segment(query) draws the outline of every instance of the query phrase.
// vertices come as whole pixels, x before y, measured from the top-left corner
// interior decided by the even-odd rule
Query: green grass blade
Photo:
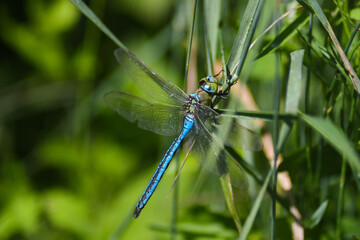
[[[131,209],[124,219],[122,221],[115,230],[109,237],[108,240],[115,240],[120,239],[120,238],[124,233],[131,223],[133,219],[132,213],[133,215],[133,210]]]
[[[217,43],[219,28],[220,17],[221,11],[221,1],[219,0],[205,0],[204,2],[204,6],[205,28],[205,36],[209,44],[211,64],[213,66],[214,62],[216,58],[217,47]],[[208,69],[208,71],[213,71],[213,69]]]
[[[342,162],[341,173],[339,181],[339,186],[338,199],[337,208],[336,227],[336,235],[337,239],[338,239],[342,238],[340,237],[342,230],[341,224],[343,219],[342,214],[342,210],[344,207],[344,196],[345,182],[347,163],[346,165],[346,160],[343,158]]]
[[[300,98],[301,93],[302,73],[302,66],[304,54],[304,50],[298,50],[290,54],[291,58],[291,62],[289,72],[289,76],[286,94],[285,101],[285,112],[290,113],[296,113],[298,109]],[[290,133],[292,126],[292,121],[287,121],[282,125],[279,136],[279,140],[277,146],[277,151],[280,152],[284,145]]]
[[[230,109],[216,109],[216,111],[225,117],[242,118],[248,118],[261,120],[268,121],[272,121],[274,116],[274,112],[259,111],[243,110],[239,111]],[[279,113],[279,119],[282,120],[286,121],[290,121],[298,119],[298,115],[297,114],[289,113]]]
[[[226,204],[233,219],[237,229],[240,234],[241,231],[241,227],[242,229],[240,217],[235,203],[234,198],[233,190],[231,185],[230,178],[228,181],[223,178],[220,178],[221,185],[226,203]]]
[[[225,147],[231,155],[241,166],[247,174],[248,175],[252,177],[258,185],[259,185],[263,184],[265,180],[263,179],[262,175],[255,167],[248,163],[233,149],[229,147]],[[276,199],[278,203],[292,218],[299,222],[300,222],[300,219],[293,215],[294,214],[290,211],[290,207],[288,202],[284,197],[277,195],[276,194]],[[270,195],[273,191],[272,188],[268,186],[267,191]],[[282,165],[280,165],[279,169]]]
[[[249,50],[253,48],[258,41],[266,34],[275,26],[279,23],[285,18],[287,17],[295,11],[296,11],[301,8],[302,8],[301,4],[300,6],[298,6],[289,10],[283,14],[269,25],[261,34],[257,36],[257,37],[252,43],[249,48]]]
[[[286,95],[285,106],[285,112],[290,113],[296,113],[298,109],[301,91],[302,85],[301,87],[302,79],[302,66],[304,55],[304,50],[299,50],[294,52],[290,53],[291,60],[291,64],[290,66],[288,83]]]
[[[274,38],[259,54],[256,58],[257,59],[262,57],[272,52],[276,49],[278,48],[285,43],[295,35],[297,34],[298,29],[300,29],[309,21],[309,17],[307,13],[303,13],[295,19],[292,23],[288,25],[281,31],[279,35]]]
[[[239,240],[243,240],[247,239],[247,237],[254,223],[254,221],[261,204],[261,202],[267,189],[272,175],[273,175],[274,169],[273,167],[268,173],[266,178],[257,197],[251,210],[243,226],[242,232],[241,233],[239,237]]]
[[[125,49],[127,48],[122,44],[122,43],[104,24],[95,14],[83,1],[79,0],[70,0],[85,16],[89,19],[106,35],[119,47]]]
[[[316,0],[298,0],[298,2],[304,6],[311,7],[311,8],[316,14],[319,20],[325,29],[328,33],[340,56],[349,74],[349,76],[352,82],[352,84],[355,90],[360,94],[360,80],[349,61],[338,40],[337,39],[335,34],[333,30],[322,9],[319,4]]]
[[[264,0],[252,0],[254,1],[249,1],[242,19],[240,27],[233,45],[229,59],[227,65],[230,74],[232,74],[230,84],[236,81],[239,76],[247,54],[258,21],[263,4]],[[224,89],[225,92],[228,89]]]
[[[320,117],[314,117],[300,112],[300,118],[307,124],[317,132],[323,136],[340,154],[344,156],[347,162],[358,172],[360,172],[360,159],[354,147],[350,141],[339,127],[338,127],[328,119],[318,118]]]
[[[220,178],[222,189],[223,191],[226,204],[233,219],[239,233],[241,232],[241,228],[242,226],[238,210],[235,202],[236,200],[234,197],[233,189],[231,183],[231,179],[229,175],[224,175],[224,176]],[[231,124],[230,126],[231,121],[226,122],[222,124],[222,129],[224,133],[228,133],[228,130],[226,130],[231,128]],[[224,142],[227,138],[226,134],[220,134],[219,132],[219,135]],[[235,102],[231,101],[228,106],[230,109],[235,107]]]
[[[187,54],[185,67],[184,84],[184,89],[183,87],[184,91],[187,87],[187,81],[189,68],[191,51],[192,47],[193,34],[194,34],[195,23],[197,4],[197,0],[194,0],[193,9],[193,13],[191,23],[189,38],[189,41]]]
[[[281,98],[282,80],[280,72],[280,65],[281,60],[280,53],[276,51],[275,60],[276,58],[275,65],[275,74],[273,86],[273,110],[274,112],[272,126],[272,130],[273,152],[274,152],[273,159],[273,164],[272,168],[274,169],[272,186],[273,184],[273,190],[271,194],[272,199],[271,232],[270,239],[273,240],[275,239],[276,223],[276,204],[277,182],[277,162],[279,154],[277,147],[279,143],[279,133],[280,135],[279,126],[279,117]],[[279,13],[274,13],[277,15]]]
[[[308,221],[306,221],[306,224],[309,229],[313,229],[314,227],[318,225],[318,224],[321,220],[326,210],[328,204],[328,200],[325,200],[314,213]]]
[[[177,218],[178,214],[179,198],[179,192],[180,184],[179,186],[180,181],[179,180],[180,176],[177,177],[178,184],[175,184],[174,189],[172,205],[172,210],[170,228],[169,237],[170,239],[174,239],[176,238]],[[193,5],[193,14],[192,16],[189,37],[188,47],[186,60],[185,71],[183,89],[185,92],[187,87],[188,74],[190,59],[192,47],[192,42],[194,34],[195,23],[197,6],[197,0],[194,0]],[[179,154],[177,154],[176,161],[176,172],[179,170],[180,166],[180,161]]]
[[[290,113],[296,113],[298,109],[301,92],[302,74],[302,69],[304,54],[304,50],[298,50],[290,54],[291,60],[287,88],[285,99],[285,112]],[[285,144],[290,134],[293,125],[293,121],[285,121],[282,125],[280,130],[279,137],[276,147],[276,155],[279,155]],[[276,184],[273,188],[276,189]]]
[[[222,28],[220,25],[219,30],[219,38],[220,50],[222,65],[223,72],[223,76],[228,76],[227,68],[225,59],[224,48],[223,39]],[[223,78],[221,79],[225,79],[227,78]],[[222,85],[222,82],[221,83]]]

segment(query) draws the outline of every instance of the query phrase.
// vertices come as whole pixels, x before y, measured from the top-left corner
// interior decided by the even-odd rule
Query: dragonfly
[[[175,154],[183,142],[188,142],[187,146],[190,146],[188,152],[205,168],[222,178],[230,179],[231,184],[238,188],[243,189],[247,187],[247,178],[239,163],[224,149],[225,145],[235,148],[242,146],[249,150],[260,150],[262,146],[259,136],[254,132],[239,124],[233,118],[221,116],[212,107],[211,99],[216,95],[223,95],[219,89],[219,83],[215,77],[207,76],[199,81],[199,88],[188,95],[176,85],[160,76],[143,63],[136,55],[126,48],[118,48],[114,53],[117,60],[139,88],[147,94],[151,99],[142,98],[125,92],[113,91],[105,94],[104,99],[107,105],[130,122],[137,122],[138,127],[165,136],[177,136],[168,149],[155,171],[144,192],[138,202],[133,213],[133,217],[137,218],[153,194]]]

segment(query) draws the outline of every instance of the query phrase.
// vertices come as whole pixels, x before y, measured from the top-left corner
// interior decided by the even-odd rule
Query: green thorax
[[[188,111],[192,114],[195,110],[197,105],[200,104],[208,106],[211,106],[211,102],[212,96],[218,93],[218,83],[216,79],[212,77],[208,76],[207,77],[200,80],[199,84],[200,88],[196,90],[192,93],[189,95],[191,100],[190,101],[188,107]]]

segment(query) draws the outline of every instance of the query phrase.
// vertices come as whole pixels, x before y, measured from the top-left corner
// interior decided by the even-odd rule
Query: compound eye
[[[218,88],[218,87],[217,83],[208,83],[202,88],[209,93],[216,93]]]
[[[207,76],[206,79],[206,81],[211,82],[211,80],[210,76]]]

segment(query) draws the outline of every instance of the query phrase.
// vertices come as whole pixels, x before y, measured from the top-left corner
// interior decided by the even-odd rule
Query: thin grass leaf
[[[83,1],[79,0],[69,0],[87,17],[106,35],[118,46],[121,48],[126,49],[125,45],[123,45],[121,41],[111,32],[95,14]]]
[[[126,216],[121,222],[111,235],[109,236],[108,240],[115,240],[120,239],[120,238],[124,233],[129,226],[133,219],[132,215],[133,213],[132,209],[131,209]]]
[[[286,94],[285,101],[285,112],[290,113],[296,113],[298,109],[301,92],[302,74],[302,66],[304,54],[304,50],[298,50],[290,54],[291,58],[291,62],[289,71],[289,75]],[[284,145],[289,135],[292,128],[293,121],[286,121],[282,126],[280,132],[279,139],[277,147],[277,151],[280,152]]]
[[[205,28],[205,38],[206,38],[208,43],[209,43],[211,65],[212,67],[216,58],[217,47],[217,43],[219,27],[220,18],[221,10],[221,1],[219,0],[205,0],[204,2],[204,6]],[[208,71],[212,72],[214,70],[212,69],[208,69]]]
[[[342,162],[341,173],[339,181],[339,186],[338,199],[337,208],[336,227],[336,235],[337,239],[340,239],[341,231],[342,233],[341,223],[343,219],[342,214],[342,210],[344,207],[344,197],[345,181],[346,169],[347,167],[346,160],[343,158]]]
[[[282,79],[280,75],[280,71],[281,61],[279,52],[276,52],[275,59],[275,74],[273,86],[273,106],[274,114],[273,118],[274,120],[272,125],[273,127],[272,131],[273,151],[274,152],[273,159],[273,164],[272,168],[274,169],[273,178],[273,190],[271,194],[272,200],[271,228],[271,232],[270,239],[273,240],[275,239],[276,223],[276,206],[277,184],[277,176],[278,178],[277,169],[277,163],[278,157],[280,153],[277,148],[279,141],[279,133],[280,135],[279,126],[280,126],[279,117],[281,97]],[[279,15],[279,9],[277,8],[275,15]],[[276,32],[278,35],[279,29],[277,25]]]
[[[243,16],[240,27],[233,45],[229,59],[227,65],[228,70],[231,75],[230,84],[233,84],[238,78],[242,68],[250,45],[258,22],[263,4],[264,0],[252,0],[254,1],[249,1]],[[225,87],[224,91],[225,93],[227,89]]]
[[[230,176],[224,176],[224,178],[220,178],[221,182],[222,189],[223,191],[227,206],[233,218],[235,224],[239,233],[241,232],[241,222],[239,214],[235,202],[231,180]],[[224,142],[228,136],[226,134],[231,127],[232,127],[231,122],[232,122],[230,118],[229,120],[231,121],[225,121],[227,122],[222,123],[222,132],[224,133],[219,135]],[[235,102],[231,101],[228,107],[230,108],[234,108],[235,106]]]
[[[268,27],[258,36],[257,37],[252,43],[249,48],[249,50],[253,48],[253,47],[258,41],[260,39],[268,32],[277,24],[282,20],[288,16],[295,11],[303,7],[301,5],[289,10],[273,22],[271,23],[269,27]]]
[[[241,233],[238,239],[240,240],[244,240],[248,238],[247,237],[254,223],[255,218],[260,208],[261,202],[267,189],[272,175],[273,175],[274,169],[273,167],[268,173],[266,178],[257,197],[251,210],[243,226],[243,228]]]
[[[228,74],[226,64],[224,51],[223,36],[222,31],[222,27],[220,27],[219,30],[219,39],[220,49],[222,65],[223,72],[223,76],[228,76]],[[220,83],[223,84],[223,82]],[[223,77],[222,79],[224,79]]]
[[[312,229],[318,225],[318,224],[321,220],[327,208],[328,202],[328,200],[325,200],[314,213],[308,221],[306,221],[307,228]]]
[[[314,117],[303,113],[299,111],[300,117],[304,122],[324,137],[340,154],[344,156],[347,162],[358,172],[360,172],[360,159],[355,149],[352,144],[343,132],[343,131],[328,119],[318,118],[320,117]]]
[[[274,114],[273,112],[261,111],[241,110],[241,111],[229,109],[216,109],[216,113],[217,112],[226,117],[241,118],[248,118],[261,120],[268,121],[272,121],[273,119]],[[298,119],[298,115],[297,114],[289,113],[279,113],[279,118],[280,120],[289,121]]]
[[[185,239],[234,239],[236,236],[236,232],[232,230],[227,228],[227,226],[221,224],[201,222],[185,222],[178,225],[176,229],[177,236],[181,236]],[[169,225],[165,224],[156,223],[151,225],[152,232],[162,233],[166,233],[168,230],[168,226]],[[167,239],[165,238],[160,238],[161,239]]]
[[[240,234],[241,231],[241,227],[242,229],[240,217],[234,201],[234,197],[233,190],[231,185],[230,178],[229,178],[227,182],[224,178],[220,178],[220,180],[222,188],[224,195],[224,197],[230,213],[231,214],[237,229]]]
[[[327,61],[328,61],[328,57],[326,56],[323,58],[324,55],[322,51],[321,52],[321,47],[316,40],[315,42],[313,38],[311,42],[311,43],[307,40],[308,36],[307,36],[298,29],[297,30],[298,36],[299,36],[301,41],[303,41],[305,46],[315,54],[316,57],[322,58],[326,60]]]
[[[186,60],[185,71],[183,89],[185,92],[187,87],[188,73],[190,60],[194,30],[195,24],[197,5],[197,0],[194,0],[193,9],[193,14],[192,16],[190,29],[189,38],[188,48]],[[176,237],[176,233],[175,235],[177,224],[177,215],[179,203],[179,184],[174,185],[174,194],[172,204],[171,220],[170,227],[170,239],[175,239]],[[176,157],[176,171],[180,170],[180,165],[179,152]]]
[[[288,84],[285,101],[285,112],[290,113],[296,113],[298,109],[302,85],[301,87],[302,79],[302,66],[304,55],[304,51],[303,49],[290,53],[291,61],[291,63],[289,73]]]
[[[351,82],[351,80],[348,74],[346,67],[344,66],[340,56],[339,56],[337,51],[331,44],[328,49],[328,51],[326,51],[327,55],[329,56],[331,60],[331,64],[336,66],[337,70],[339,71],[348,82]]]
[[[197,0],[194,0],[193,8],[193,12],[190,29],[189,40],[187,55],[186,60],[185,68],[184,83],[184,88],[182,89],[186,89],[187,87],[187,81],[189,68],[190,58],[191,53],[193,36],[194,32],[195,24],[196,13],[197,5]]]
[[[241,158],[235,150],[229,147],[226,147],[227,150],[236,161],[238,162],[248,175],[252,176],[256,183],[260,185],[264,183],[264,180],[262,176],[255,167],[250,164],[248,164],[245,160]],[[300,221],[290,210],[290,208],[287,200],[284,198],[278,195],[276,195],[276,199],[277,201],[290,216],[297,221],[300,222]],[[270,195],[273,191],[272,188],[268,187],[267,191]],[[285,163],[287,162],[282,162]]]
[[[337,39],[335,34],[331,26],[324,13],[319,4],[316,0],[298,0],[298,2],[304,6],[309,7],[315,12],[319,20],[322,24],[325,29],[328,33],[340,56],[349,74],[350,78],[352,82],[352,85],[356,91],[360,94],[360,81],[357,75],[348,59],[339,42]]]
[[[256,58],[257,59],[258,59],[272,52],[280,47],[290,39],[298,32],[296,31],[300,29],[309,21],[309,17],[307,13],[304,13],[299,16],[290,24],[285,27],[280,33],[280,34],[275,37],[259,54]]]

